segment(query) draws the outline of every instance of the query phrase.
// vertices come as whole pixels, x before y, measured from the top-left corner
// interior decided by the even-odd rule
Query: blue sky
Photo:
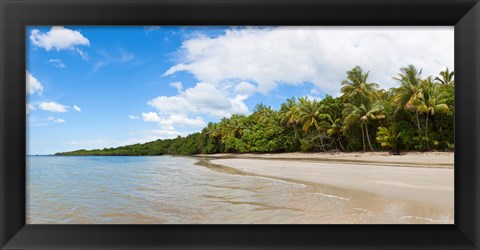
[[[286,98],[305,96],[320,99],[327,93],[335,96],[339,94],[340,83],[345,77],[345,72],[356,65],[371,71],[370,80],[379,83],[384,89],[399,85],[392,78],[404,66],[411,64],[423,69],[424,75],[436,74],[447,66],[453,70],[453,27],[257,27],[192,27],[138,26],[120,27],[98,26],[70,26],[62,27],[40,26],[28,26],[27,33],[27,154],[49,154],[61,151],[110,147],[175,137],[199,131],[210,121],[217,121],[222,117],[235,113],[250,114],[257,103],[261,102],[277,109]]]

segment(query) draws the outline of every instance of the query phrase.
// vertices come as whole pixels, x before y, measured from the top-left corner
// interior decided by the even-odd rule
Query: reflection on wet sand
[[[315,221],[315,223],[339,223],[343,224],[358,223],[364,224],[389,223],[411,223],[415,224],[434,223],[446,224],[453,223],[453,210],[447,209],[442,209],[435,206],[419,202],[408,200],[389,199],[385,197],[371,193],[354,190],[350,190],[289,178],[282,178],[276,177],[277,180],[304,185],[305,188],[299,193],[294,195],[308,197],[311,199],[299,199],[288,208],[295,211],[301,211],[307,221]],[[265,178],[273,178],[270,176],[264,176],[247,172],[213,163],[204,157],[195,164],[204,166],[210,169],[224,173],[244,175],[245,176],[255,176]],[[323,198],[330,198],[327,202],[336,204],[338,206],[332,206],[326,203]],[[287,223],[310,223],[308,222],[302,222],[298,221],[290,221]],[[330,211],[326,208],[335,208],[334,214]],[[282,209],[282,207],[277,207],[273,209]],[[316,213],[311,213],[311,211],[319,211]],[[331,199],[338,200],[334,203]],[[229,197],[221,197],[224,199]]]

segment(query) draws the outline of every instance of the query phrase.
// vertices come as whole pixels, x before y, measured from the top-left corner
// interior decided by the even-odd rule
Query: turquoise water
[[[54,223],[71,224],[152,224],[169,223],[174,224],[251,223],[374,223],[450,223],[452,219],[430,208],[399,201],[389,201],[384,198],[368,194],[306,184],[289,182],[258,176],[238,174],[197,165],[198,159],[191,157],[177,157],[167,156],[145,157],[27,156],[27,224],[50,224]]]

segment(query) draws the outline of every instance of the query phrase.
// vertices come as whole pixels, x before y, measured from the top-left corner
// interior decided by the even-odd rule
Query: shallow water
[[[422,204],[407,201],[389,200],[383,197],[371,194],[312,184],[287,181],[251,175],[226,168],[209,164],[192,157],[157,156],[153,157],[90,157],[28,156],[27,161],[27,223],[36,224],[50,224],[54,223],[71,224],[152,224],[167,223],[171,224],[254,223],[283,224],[282,223],[334,224],[425,223],[452,223],[451,211],[444,211]]]

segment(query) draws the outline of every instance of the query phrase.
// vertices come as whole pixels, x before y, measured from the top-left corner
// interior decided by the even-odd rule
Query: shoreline
[[[213,154],[201,154],[193,155],[193,157],[212,159],[250,159],[269,160],[290,161],[313,162],[338,163],[388,166],[411,167],[434,168],[454,168],[454,152],[408,152],[401,155],[391,155],[387,152],[330,152],[304,153],[294,152],[292,153],[264,153],[254,154],[250,153],[242,154],[231,153]]]
[[[266,155],[262,157],[253,157],[249,155],[220,155],[210,156],[199,155],[195,157],[205,159],[211,164],[228,168],[230,173],[256,175],[269,178],[305,183],[324,185],[351,191],[359,191],[379,195],[391,200],[419,203],[453,213],[454,205],[454,182],[453,153],[440,153],[439,155],[430,153],[412,154],[407,160],[411,162],[395,160],[391,161],[390,157],[379,157],[378,153],[374,154],[368,153],[364,157],[376,157],[378,161],[370,164],[364,160],[356,161],[348,161],[352,154],[328,156],[324,154],[308,154],[311,156],[301,158],[295,153],[288,155],[283,154],[280,158],[276,154]],[[425,167],[424,163],[431,163]]]

